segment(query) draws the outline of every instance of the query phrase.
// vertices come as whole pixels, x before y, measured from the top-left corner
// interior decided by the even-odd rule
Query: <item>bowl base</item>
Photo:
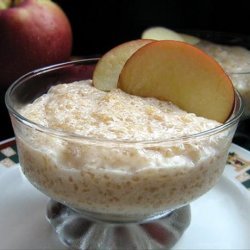
[[[63,244],[64,244],[72,249],[121,249],[139,250],[144,249],[169,249],[175,245],[189,225],[191,217],[190,205],[184,206],[173,211],[159,219],[144,223],[112,223],[92,221],[87,219],[75,211],[64,205],[53,200],[50,200],[47,207],[47,218],[50,223],[58,235]]]

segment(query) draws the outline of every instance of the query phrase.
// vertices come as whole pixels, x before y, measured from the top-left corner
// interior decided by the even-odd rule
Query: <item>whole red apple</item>
[[[72,32],[70,23],[63,10],[56,4],[48,0],[22,0],[16,1],[12,0],[3,0],[0,6],[0,87],[8,87],[12,82],[25,73],[34,69],[44,66],[69,60],[71,54],[72,44]]]

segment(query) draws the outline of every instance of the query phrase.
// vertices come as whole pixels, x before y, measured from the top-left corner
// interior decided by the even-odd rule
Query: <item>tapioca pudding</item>
[[[100,213],[136,215],[145,215],[173,208],[189,202],[207,191],[216,183],[224,168],[224,164],[231,141],[231,137],[226,130],[211,133],[206,133],[202,136],[191,136],[222,125],[218,122],[197,116],[186,112],[169,102],[129,95],[119,89],[114,89],[109,92],[101,91],[92,86],[92,81],[88,80],[66,84],[60,84],[53,87],[45,94],[19,110],[22,115],[28,119],[47,128],[46,133],[41,129],[27,129],[16,133],[21,165],[25,175],[36,187],[58,201],[67,203],[75,208]]]

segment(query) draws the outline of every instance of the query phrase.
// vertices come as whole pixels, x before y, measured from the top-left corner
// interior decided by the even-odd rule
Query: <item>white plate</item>
[[[57,249],[65,249],[59,241],[56,234],[52,229],[45,217],[46,209],[48,198],[32,186],[23,175],[21,172],[18,163],[18,165],[7,170],[0,172],[0,203],[1,201],[0,210],[0,250],[9,250],[20,249],[24,250]]]
[[[227,167],[221,180],[214,188],[191,204],[192,214],[191,224],[181,239],[173,249],[250,249],[250,215],[250,195],[248,190],[235,180],[229,177],[231,168]],[[22,174],[18,165],[0,173],[0,199],[1,203],[0,210],[0,249],[25,249],[29,250],[42,249],[65,249],[58,240],[56,235],[45,218],[46,206],[48,198],[33,187]]]
[[[191,204],[192,217],[190,226],[181,239],[176,245],[174,249],[250,249],[250,196],[249,191],[242,186],[242,184],[233,179],[229,178],[231,174],[231,167],[227,167],[219,183],[215,187]]]

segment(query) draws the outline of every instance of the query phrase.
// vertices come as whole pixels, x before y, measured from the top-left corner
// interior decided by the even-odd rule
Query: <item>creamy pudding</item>
[[[206,119],[184,111],[171,103],[153,98],[144,98],[127,94],[119,89],[114,89],[109,92],[101,91],[92,86],[92,80],[87,80],[68,84],[60,84],[52,87],[48,92],[37,99],[32,103],[23,107],[18,111],[26,118],[53,131],[45,133],[41,130],[24,128],[16,134],[21,164],[25,176],[39,189],[58,201],[66,203],[74,208],[98,213],[136,215],[147,215],[173,208],[188,203],[210,189],[216,183],[224,168],[228,149],[230,145],[233,131],[225,130],[197,137],[191,135],[212,129],[221,125],[215,121]],[[68,136],[60,136],[60,132],[67,132]]]

